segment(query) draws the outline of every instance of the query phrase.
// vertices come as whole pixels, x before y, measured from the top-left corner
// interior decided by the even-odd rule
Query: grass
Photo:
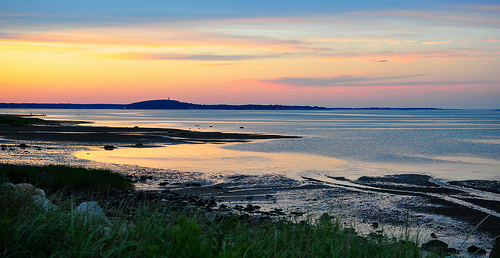
[[[60,209],[49,211],[43,211],[34,204],[32,196],[15,192],[3,182],[32,182],[43,184],[34,176],[43,171],[50,175],[54,181],[52,185],[53,189],[91,189],[102,192],[117,190],[127,191],[131,189],[131,183],[121,175],[105,170],[93,170],[63,166],[24,166],[0,165],[0,257],[210,257],[422,257],[423,253],[418,247],[418,236],[411,237],[412,232],[405,233],[398,237],[388,236],[381,233],[372,233],[367,236],[359,235],[353,228],[346,228],[340,220],[325,213],[318,219],[309,218],[301,223],[283,219],[260,219],[228,214],[215,216],[208,216],[195,208],[180,208],[173,203],[162,200],[154,200],[139,202],[137,207],[131,210],[129,205],[134,195],[123,199],[117,207],[103,206],[105,212],[113,225],[84,223],[74,211],[77,204],[71,197],[59,201],[51,199]]]
[[[297,223],[285,220],[273,221],[269,219],[258,221],[245,219],[232,215],[226,215],[213,219],[208,219],[196,209],[184,209],[172,208],[171,204],[160,200],[141,202],[133,212],[126,208],[129,200],[122,200],[122,204],[111,212],[105,211],[113,224],[109,229],[104,225],[83,223],[74,212],[76,205],[72,200],[56,202],[59,206],[58,210],[48,212],[40,210],[33,202],[33,197],[15,192],[3,182],[28,182],[43,185],[35,175],[43,171],[53,178],[52,189],[93,189],[97,191],[109,191],[113,189],[129,190],[131,185],[123,176],[104,170],[92,170],[62,166],[25,166],[1,165],[0,192],[0,257],[197,257],[420,257],[420,252],[416,245],[404,237],[397,239],[378,234],[369,237],[359,236],[354,230],[344,228],[339,220],[326,215],[316,221],[310,218],[307,222]]]
[[[0,115],[0,124],[4,124],[16,126],[20,126],[36,124],[42,124],[47,123],[45,120],[37,118],[28,117],[24,117],[16,115]]]
[[[59,165],[35,166],[0,164],[0,176],[3,176],[7,182],[15,183],[30,183],[44,189],[53,191],[64,190],[87,190],[94,193],[105,193],[111,190],[126,190],[133,189],[132,183],[120,174],[107,170],[88,169],[82,168]]]
[[[0,256],[5,257],[177,257],[419,257],[420,253],[415,244],[381,236],[371,238],[358,236],[354,231],[343,229],[340,222],[334,219],[329,219],[306,223],[295,223],[283,220],[275,222],[265,221],[254,225],[235,216],[227,216],[220,220],[209,220],[196,213],[169,210],[168,205],[150,204],[142,206],[131,220],[126,220],[119,216],[114,217],[111,230],[106,230],[102,227],[86,225],[72,215],[70,204],[63,205],[60,210],[52,212],[40,212],[32,205],[26,205],[12,199],[12,193],[4,187],[0,196],[0,205],[8,208],[0,210]]]

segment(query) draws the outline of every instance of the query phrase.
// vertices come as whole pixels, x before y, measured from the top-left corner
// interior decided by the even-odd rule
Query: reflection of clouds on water
[[[228,161],[242,161],[242,160],[246,162],[250,161],[257,162],[268,162],[272,160],[272,159],[264,157],[252,156],[243,156],[239,157],[220,157],[221,160]]]
[[[282,174],[286,174],[291,177],[298,178],[300,173],[313,169],[327,173],[331,173],[334,171],[339,171],[339,167],[346,165],[346,162],[334,158],[303,154],[295,153],[265,153],[231,150],[220,148],[220,145],[204,144],[185,144],[181,145],[172,145],[159,148],[119,148],[110,152],[98,150],[94,151],[84,151],[73,153],[76,157],[100,162],[111,163],[135,165],[178,170],[183,171],[194,171],[214,173],[223,173],[257,175],[262,175],[275,173]]]
[[[490,144],[500,144],[500,139],[467,139],[463,141],[475,143]]]

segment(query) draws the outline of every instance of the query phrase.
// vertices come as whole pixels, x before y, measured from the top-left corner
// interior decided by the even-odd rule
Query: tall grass
[[[133,189],[133,185],[128,179],[117,173],[107,170],[90,169],[57,165],[38,166],[18,165],[0,164],[0,176],[4,177],[6,181],[13,183],[30,183],[45,189],[57,191],[62,189],[71,190],[88,190],[97,193],[105,193],[113,189],[122,190]],[[49,174],[48,178],[45,174]]]
[[[164,202],[142,203],[131,219],[127,210],[123,209],[112,217],[113,226],[108,230],[98,225],[85,224],[71,213],[76,204],[68,203],[60,206],[60,210],[49,212],[41,212],[29,203],[29,197],[17,196],[7,187],[1,187],[0,196],[0,257],[7,257],[190,257],[420,257],[420,252],[415,244],[379,234],[371,237],[358,236],[355,231],[343,228],[339,220],[324,216],[318,221],[310,220],[305,223],[296,223],[284,220],[272,221],[268,219],[259,222],[242,219],[236,216],[227,215],[215,220],[206,219],[202,215],[191,210],[177,211]]]

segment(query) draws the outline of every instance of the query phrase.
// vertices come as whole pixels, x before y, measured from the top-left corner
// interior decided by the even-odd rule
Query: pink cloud
[[[451,41],[442,41],[438,42],[434,41],[435,42],[423,42],[419,44],[424,45],[433,45],[448,44],[453,42]]]

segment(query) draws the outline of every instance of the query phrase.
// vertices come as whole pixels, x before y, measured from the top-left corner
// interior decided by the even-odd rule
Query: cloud
[[[402,17],[406,19],[412,18],[415,19],[419,19],[427,21],[443,21],[448,23],[452,23],[460,25],[475,25],[493,27],[497,28],[498,24],[500,23],[500,19],[496,13],[491,13],[489,12],[498,10],[499,6],[494,6],[495,9],[489,9],[483,6],[479,6],[476,8],[465,8],[464,11],[460,12],[444,10],[437,11],[421,10],[387,10],[371,12],[354,12],[350,14],[365,16],[395,17]],[[477,10],[482,11],[482,12],[475,11]]]
[[[438,42],[435,41],[431,42],[423,42],[419,44],[424,45],[433,45],[448,44],[453,42],[451,41],[442,41]]]
[[[369,81],[394,80],[411,78],[415,77],[424,76],[423,75],[416,75],[395,76],[375,77],[359,77],[348,75],[342,75],[331,77],[290,77],[273,79],[263,80],[263,82],[283,85],[287,86],[310,87],[323,87],[340,86],[351,85],[354,83],[359,83]]]
[[[264,59],[275,58],[280,56],[270,55],[228,55],[206,54],[184,55],[179,54],[159,53],[122,53],[120,54],[110,55],[109,58],[116,59],[139,60],[184,60],[207,61],[234,61],[245,60]]]
[[[383,59],[385,60],[370,60],[370,62],[377,62],[381,63],[388,62],[388,60],[387,60]]]
[[[424,76],[424,74],[416,74],[414,75],[395,76],[365,77],[360,77],[348,75],[342,75],[331,77],[290,77],[262,80],[261,82],[274,84],[279,86],[298,87],[324,87],[347,86],[410,86],[433,85],[459,85],[482,84],[490,84],[498,82],[483,80],[459,81],[398,81],[404,79],[409,79]]]

